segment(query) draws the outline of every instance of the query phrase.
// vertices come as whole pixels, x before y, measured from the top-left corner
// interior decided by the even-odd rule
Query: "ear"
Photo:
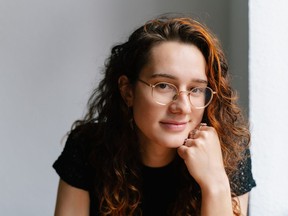
[[[119,77],[118,81],[118,85],[120,92],[121,95],[123,99],[129,108],[130,107],[133,105],[133,94],[132,87],[127,76],[123,75]]]

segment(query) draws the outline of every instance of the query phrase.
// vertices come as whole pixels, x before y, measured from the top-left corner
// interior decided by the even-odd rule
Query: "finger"
[[[185,158],[186,158],[188,153],[187,153],[189,148],[190,147],[188,147],[184,145],[180,146],[177,150],[178,153],[181,158],[185,160]]]
[[[193,139],[194,139],[197,132],[198,132],[198,128],[193,129],[191,132],[189,132],[188,138]]]
[[[198,130],[201,131],[202,127],[208,126],[207,125],[207,123],[200,123],[198,127]]]
[[[193,143],[194,139],[187,138],[186,140],[185,138],[184,144],[185,146],[190,147],[194,144]]]
[[[199,137],[199,132],[201,132],[201,130],[205,130],[206,126],[207,128],[207,123],[200,123],[196,128],[189,133],[188,138],[195,139]]]

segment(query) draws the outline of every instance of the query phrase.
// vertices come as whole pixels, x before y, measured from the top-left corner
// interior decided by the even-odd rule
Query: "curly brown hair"
[[[141,163],[137,136],[130,126],[131,113],[120,94],[118,86],[118,78],[123,75],[127,76],[131,84],[134,85],[142,68],[146,65],[149,60],[150,51],[155,45],[168,41],[177,41],[181,43],[193,44],[202,52],[207,64],[208,85],[217,93],[210,105],[205,109],[203,121],[215,128],[219,136],[223,155],[223,159],[228,178],[232,179],[240,161],[244,159],[243,153],[248,147],[250,136],[247,123],[243,117],[236,101],[237,97],[230,84],[229,79],[227,62],[221,47],[216,37],[210,32],[208,28],[194,19],[186,17],[162,17],[151,20],[132,33],[127,42],[114,46],[105,65],[104,78],[93,92],[88,102],[88,111],[84,119],[75,122],[74,127],[96,121],[99,127],[96,132],[97,140],[90,158],[98,178],[95,188],[101,215],[142,215],[140,204],[142,195],[141,186],[141,175],[139,169]],[[201,191],[199,186],[188,173],[184,163],[180,163],[182,172],[182,178],[185,186],[179,191],[178,198],[171,209],[171,215],[199,215],[201,206]],[[234,215],[240,215],[239,208],[232,192]]]

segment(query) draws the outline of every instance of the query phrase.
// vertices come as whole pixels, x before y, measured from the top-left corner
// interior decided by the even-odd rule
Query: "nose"
[[[187,91],[179,91],[179,93],[178,94],[174,96],[173,101],[171,105],[171,111],[174,113],[190,113],[192,108],[191,106],[192,106],[190,102],[189,96],[189,92]]]

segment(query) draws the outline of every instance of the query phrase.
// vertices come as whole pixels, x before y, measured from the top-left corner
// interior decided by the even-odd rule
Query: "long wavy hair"
[[[75,122],[74,127],[97,121],[97,129],[95,133],[97,140],[90,156],[97,178],[94,185],[101,215],[142,215],[140,205],[142,196],[141,185],[141,174],[139,168],[141,164],[137,136],[131,125],[132,110],[128,109],[120,94],[118,83],[119,76],[126,75],[133,86],[134,85],[142,68],[148,63],[151,49],[158,44],[168,41],[177,41],[181,43],[196,45],[206,59],[208,84],[217,94],[209,106],[205,109],[203,121],[215,128],[219,136],[223,155],[223,159],[227,175],[231,179],[244,155],[242,154],[250,142],[250,136],[247,123],[243,117],[239,108],[236,103],[237,97],[231,86],[229,81],[227,60],[217,39],[206,26],[191,18],[183,17],[161,17],[150,21],[133,32],[127,42],[114,46],[105,64],[104,77],[97,88],[93,92],[88,102],[88,111],[84,118]],[[185,187],[180,190],[176,202],[171,208],[171,215],[199,215],[201,206],[201,191],[199,186],[188,173],[184,163],[180,163],[182,176]],[[234,215],[240,215],[240,211],[232,191],[231,193]]]

